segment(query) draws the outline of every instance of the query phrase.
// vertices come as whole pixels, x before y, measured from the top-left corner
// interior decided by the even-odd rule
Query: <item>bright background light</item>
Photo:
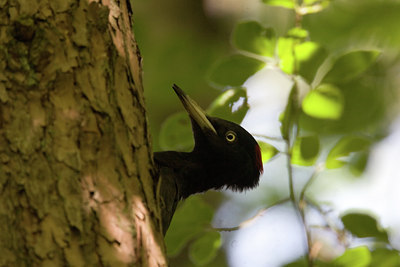
[[[319,203],[327,203],[333,208],[332,213],[337,216],[353,210],[363,211],[375,215],[381,225],[391,233],[392,244],[400,249],[400,196],[399,192],[400,184],[400,177],[398,169],[398,164],[400,157],[400,119],[393,123],[390,135],[375,145],[372,149],[368,167],[364,174],[360,177],[352,177],[346,170],[340,169],[324,171],[317,178],[309,190]],[[266,267],[281,266],[302,256],[306,248],[306,242],[304,229],[290,204],[286,203],[268,210],[254,220],[250,224],[238,231],[223,234],[229,265],[233,267]],[[280,127],[279,116],[284,109],[292,83],[285,75],[278,71],[270,68],[266,68],[258,72],[244,84],[248,91],[250,109],[241,125],[253,134],[280,137]],[[230,200],[220,207],[215,216],[214,223],[215,227],[229,227],[238,225],[246,218],[250,218],[256,214],[258,210],[267,207],[262,205],[262,201],[275,192],[289,192],[285,155],[281,155],[265,165],[265,171],[258,189],[240,194],[227,191]],[[313,231],[314,235],[327,246],[320,248],[320,256],[330,258],[335,257],[344,252],[344,248],[337,241],[335,235]],[[294,176],[295,187],[300,190],[311,174],[313,168],[295,167]],[[281,142],[270,141],[280,149],[284,149]],[[311,216],[311,221],[318,221],[318,215]]]

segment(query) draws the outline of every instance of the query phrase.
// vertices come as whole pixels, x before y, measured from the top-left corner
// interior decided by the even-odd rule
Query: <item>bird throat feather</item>
[[[255,145],[256,162],[256,166],[260,173],[261,175],[263,172],[263,168],[262,157],[260,148],[258,144]]]

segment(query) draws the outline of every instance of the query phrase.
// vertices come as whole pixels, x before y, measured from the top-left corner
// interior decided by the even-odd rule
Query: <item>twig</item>
[[[305,195],[305,193],[309,187],[314,181],[316,177],[317,177],[320,172],[324,170],[325,166],[324,164],[317,165],[313,173],[304,186],[300,194],[300,198],[299,196],[300,202],[304,201]]]
[[[290,145],[290,141],[288,140],[286,140],[286,145],[287,163],[288,174],[289,184],[290,198],[292,202],[295,207],[298,206],[297,203],[294,191],[293,175],[293,171],[291,163],[291,158]]]
[[[311,234],[306,221],[305,214],[304,210],[305,204],[302,200],[297,207],[296,205],[296,210],[299,212],[304,229],[305,229],[307,246],[307,256],[306,254],[307,264],[310,267],[314,266],[313,265],[313,261],[311,257],[312,243],[311,238]]]
[[[269,209],[282,204],[290,200],[288,199],[290,198],[286,198],[281,200],[280,200],[268,207],[262,209],[257,212],[257,214],[250,218],[244,221],[237,226],[233,227],[221,228],[210,227],[214,230],[219,231],[221,232],[224,231],[228,232],[235,231],[248,226],[249,225],[256,219],[265,213]]]
[[[290,144],[290,140],[286,140],[287,151],[288,155],[287,160],[288,175],[289,183],[290,197],[291,201],[293,204],[294,208],[300,216],[306,235],[306,245],[307,243],[306,255],[307,263],[308,267],[312,267],[313,265],[313,261],[310,256],[311,254],[311,249],[312,245],[311,238],[311,234],[307,226],[304,210],[304,203],[300,198],[300,202],[297,201],[295,195],[294,191],[293,174],[293,168],[291,162]],[[296,136],[297,138],[297,134],[296,132]]]

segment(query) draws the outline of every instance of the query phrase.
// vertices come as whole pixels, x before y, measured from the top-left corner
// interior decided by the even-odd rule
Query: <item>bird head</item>
[[[260,147],[252,135],[239,125],[235,123],[219,118],[208,116],[202,108],[178,87],[174,83],[173,88],[190,117],[195,141],[195,146],[192,153],[196,155],[207,166],[214,177],[218,177],[218,184],[215,185],[216,188],[225,186],[231,189],[240,191],[252,188],[258,185],[259,177],[263,170]]]

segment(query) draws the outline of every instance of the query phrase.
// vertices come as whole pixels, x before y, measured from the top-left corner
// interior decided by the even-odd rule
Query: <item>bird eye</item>
[[[231,143],[235,141],[236,141],[236,133],[232,131],[228,131],[225,135],[227,141]]]

